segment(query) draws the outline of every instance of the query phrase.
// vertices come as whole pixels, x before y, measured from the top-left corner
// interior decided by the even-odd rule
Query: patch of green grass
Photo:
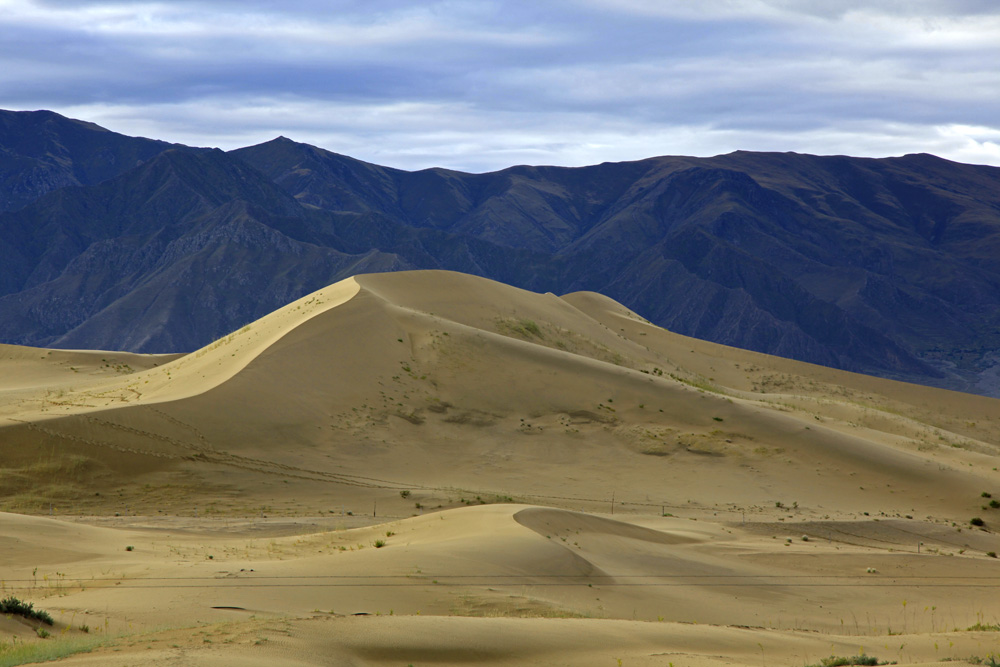
[[[46,611],[35,609],[32,603],[22,601],[14,596],[9,596],[0,601],[0,614],[9,614],[21,616],[28,619],[37,620],[48,625],[53,625],[53,619]]]
[[[48,641],[26,643],[22,642],[12,643],[0,642],[0,667],[14,667],[18,665],[55,661],[76,654],[89,652],[108,644],[111,640],[105,637],[87,636],[52,639]]]

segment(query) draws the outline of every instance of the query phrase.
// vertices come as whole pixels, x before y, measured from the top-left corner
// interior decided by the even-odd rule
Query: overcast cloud
[[[0,0],[0,108],[22,110],[46,108],[128,134],[228,149],[269,140],[279,134],[376,163],[409,169],[439,166],[482,172],[520,163],[578,165],[670,154],[711,155],[742,149],[881,156],[927,151],[957,161],[1000,165],[1000,6],[992,0],[699,0],[548,0],[541,2],[454,0],[437,2],[280,0],[175,0],[156,2],[65,0]]]

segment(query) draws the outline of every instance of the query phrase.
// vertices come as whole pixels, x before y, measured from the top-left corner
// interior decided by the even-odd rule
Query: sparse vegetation
[[[539,326],[534,320],[527,319],[501,318],[497,320],[497,330],[501,333],[513,334],[523,338],[545,338]]]
[[[991,654],[984,658],[977,656],[971,656],[965,660],[972,665],[985,665],[988,667],[1000,667],[1000,656]]]
[[[985,523],[983,519],[979,517],[974,517],[968,522],[974,526],[981,527],[985,525]]]
[[[376,549],[381,548],[385,546],[386,544],[386,540],[382,539],[376,539],[372,544]]]
[[[401,498],[405,499],[409,497],[411,495],[411,491],[409,490],[401,490],[399,493]]]
[[[990,632],[1000,632],[1000,624],[985,624],[978,622],[966,629],[967,631]]]

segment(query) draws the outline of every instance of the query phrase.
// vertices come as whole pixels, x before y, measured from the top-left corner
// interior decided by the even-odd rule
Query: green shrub
[[[969,523],[974,526],[980,526],[978,527],[984,526],[985,523],[984,520],[979,517],[973,517],[970,521]]]
[[[17,597],[9,596],[0,601],[0,614],[7,614],[18,615],[28,619],[34,619],[51,626],[54,623],[52,618],[46,611],[33,608],[33,603],[21,601]]]
[[[828,658],[821,659],[819,667],[839,667],[859,665],[868,667],[887,664],[883,662],[881,664],[877,657],[863,654],[851,657],[837,656],[831,656]]]

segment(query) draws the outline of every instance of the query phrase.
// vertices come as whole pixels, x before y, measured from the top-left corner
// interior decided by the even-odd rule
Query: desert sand
[[[814,665],[825,657],[865,655],[902,664],[982,660],[1000,653],[1000,510],[989,503],[1000,496],[1000,401],[868,377],[716,345],[669,333],[599,294],[541,295],[456,273],[428,271],[358,276],[314,293],[189,355],[154,355],[0,347],[0,587],[53,616],[52,628],[17,616],[0,617],[0,665],[57,656],[67,665],[327,665],[513,664],[618,665]]]

